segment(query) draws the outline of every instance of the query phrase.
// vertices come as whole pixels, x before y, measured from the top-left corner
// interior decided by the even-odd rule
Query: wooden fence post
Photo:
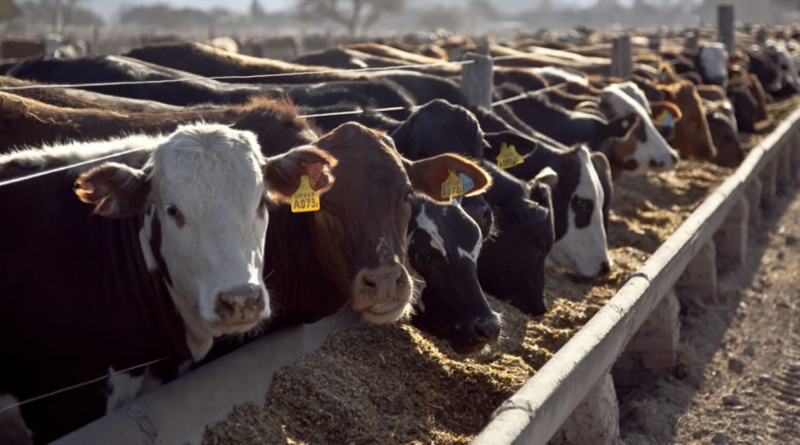
[[[654,33],[649,36],[649,41],[648,48],[652,51],[656,53],[659,53],[661,48],[662,41],[661,40],[661,35],[658,33]]]
[[[466,98],[468,105],[472,107],[482,107],[490,110],[493,99],[493,62],[491,58],[485,55],[470,53],[466,53],[464,60],[471,60],[475,63],[463,65],[462,72],[461,88]]]
[[[699,45],[700,33],[698,29],[693,31],[689,32],[684,41],[684,48],[688,51],[696,51]]]
[[[720,4],[717,9],[718,29],[718,35],[719,41],[725,45],[729,54],[732,54],[735,49],[735,33],[734,22],[735,18],[734,11],[734,6],[730,4]]]
[[[611,69],[610,76],[613,77],[624,78],[632,74],[633,70],[632,53],[630,37],[629,35],[625,34],[613,40],[611,63]]]

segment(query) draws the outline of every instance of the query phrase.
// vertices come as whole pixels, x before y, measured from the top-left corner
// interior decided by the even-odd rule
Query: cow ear
[[[501,131],[503,132],[488,133],[484,134],[484,138],[488,144],[485,148],[484,153],[484,158],[494,161],[500,153],[501,145],[504,143],[510,146],[514,146],[518,154],[524,157],[531,155],[539,145],[534,139],[513,131]]]
[[[284,154],[270,158],[265,165],[263,169],[264,178],[269,195],[272,200],[279,203],[291,203],[291,197],[300,187],[301,177],[306,174],[309,178],[309,185],[319,194],[325,193],[333,184],[334,178],[330,170],[338,164],[334,157],[318,148],[309,146],[296,148]]]
[[[145,171],[136,169],[126,165],[117,163],[105,163],[90,170],[79,176],[75,183],[75,192],[80,200],[85,203],[94,205],[94,213],[100,216],[111,218],[121,218],[134,215],[143,210],[150,191],[150,184]]]
[[[538,173],[530,182],[536,182],[548,185],[552,190],[558,183],[559,178],[557,173],[550,167],[546,167]]]
[[[672,120],[676,123],[682,119],[682,114],[679,108],[675,104],[667,102],[655,102],[650,104],[652,112],[652,119],[661,119],[662,113],[666,112],[671,115]]]
[[[455,154],[446,153],[437,156],[413,162],[404,159],[404,165],[412,185],[415,190],[425,194],[437,202],[444,203],[451,203],[451,197],[442,195],[442,185],[450,176],[451,171],[457,176],[464,175],[472,181],[473,187],[464,194],[468,197],[483,193],[492,183],[491,177],[487,172],[474,162]]]
[[[616,118],[616,112],[613,107],[608,101],[603,99],[601,95],[599,102],[599,108],[602,113],[606,118],[610,120]]]
[[[607,137],[614,138],[618,140],[627,140],[630,136],[640,119],[637,113],[634,112],[624,117],[612,120],[606,126]]]

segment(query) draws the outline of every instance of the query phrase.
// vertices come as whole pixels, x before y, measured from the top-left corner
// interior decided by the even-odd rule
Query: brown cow
[[[41,39],[32,37],[21,37],[9,37],[3,40],[0,44],[0,58],[7,59],[19,59],[31,57],[39,57],[44,55],[44,47],[41,41]]]
[[[442,59],[433,58],[398,49],[393,47],[370,42],[340,46],[341,48],[354,50],[366,54],[404,62],[406,64],[432,64],[441,63]]]
[[[675,124],[675,135],[670,141],[670,145],[681,153],[685,157],[700,160],[714,160],[716,152],[709,129],[701,99],[694,84],[685,80],[674,84],[657,86],[665,94],[665,101],[675,104],[680,110],[683,118]]]

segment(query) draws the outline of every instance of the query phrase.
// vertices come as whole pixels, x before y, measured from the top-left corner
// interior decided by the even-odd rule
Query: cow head
[[[472,159],[482,159],[485,144],[483,132],[476,118],[469,110],[437,98],[419,108],[399,127],[391,135],[396,146],[406,159],[421,159],[447,153],[456,153]],[[491,210],[481,194],[464,200],[462,207],[478,224],[485,239],[492,232],[493,218]]]
[[[501,326],[499,316],[490,309],[477,278],[477,265],[482,243],[482,235],[476,223],[461,208],[456,199],[451,205],[438,205],[424,199],[417,198],[412,201],[412,215],[408,234],[408,263],[423,281],[419,295],[415,303],[416,310],[412,318],[414,324],[439,337],[447,340],[454,350],[463,353],[473,352],[496,340],[500,334]]]
[[[722,111],[712,109],[707,112],[707,119],[714,144],[717,149],[717,154],[714,160],[715,164],[725,167],[738,167],[744,159],[744,155],[738,133],[733,122]]]
[[[269,298],[262,276],[266,228],[268,223],[267,205],[288,201],[311,165],[318,165],[322,174],[318,183],[322,193],[332,181],[327,172],[328,166],[335,164],[332,157],[314,148],[301,148],[265,162],[253,134],[218,125],[193,125],[180,128],[155,149],[147,163],[140,169],[116,163],[106,163],[83,174],[76,181],[76,192],[83,202],[94,204],[94,214],[112,218],[142,215],[143,223],[138,237],[148,269],[162,278],[186,326],[188,345],[195,359],[201,359],[211,347],[213,338],[225,334],[247,332],[270,315]]]
[[[556,175],[550,168],[537,178],[526,183],[501,170],[492,164],[483,162],[493,179],[493,187],[486,193],[487,199],[495,210],[498,233],[484,243],[478,263],[478,275],[481,286],[486,292],[500,299],[507,300],[524,312],[534,316],[544,314],[547,310],[544,300],[545,274],[546,259],[555,241],[555,234],[553,218],[553,205],[549,186],[545,183],[555,181]]]
[[[684,157],[699,160],[713,160],[716,154],[703,107],[702,100],[697,92],[696,86],[687,80],[661,88],[665,95],[666,102],[657,107],[655,103],[650,105],[653,110],[653,117],[657,119],[665,111],[673,115],[674,127],[674,136],[670,141],[670,145],[679,151]],[[668,109],[673,103],[678,109]]]
[[[391,138],[380,132],[369,129],[357,123],[346,123],[318,140],[316,145],[336,157],[339,162],[333,171],[337,179],[336,186],[322,198],[320,211],[314,213],[314,242],[319,257],[340,290],[351,297],[351,307],[372,322],[385,322],[395,320],[407,310],[412,294],[411,280],[405,267],[407,230],[411,217],[411,201],[415,193],[423,194],[435,201],[448,203],[452,200],[441,196],[441,187],[451,171],[457,175],[464,174],[474,182],[474,188],[466,194],[470,196],[482,193],[491,184],[488,175],[473,162],[454,154],[446,154],[413,162],[403,159],[397,152]]]
[[[656,129],[650,118],[650,112],[642,104],[644,95],[635,85],[629,82],[616,84],[606,87],[600,95],[601,108],[606,116],[611,119],[634,112],[641,118],[633,131],[633,136],[627,140],[616,144],[610,157],[617,164],[621,166],[621,176],[635,176],[643,174],[649,171],[665,171],[674,169],[679,159],[678,155],[667,143],[662,136]],[[641,99],[635,99],[625,90],[639,90],[635,93]]]
[[[699,47],[697,59],[698,63],[698,67],[704,83],[725,86],[728,80],[728,73],[727,69],[729,61],[729,55],[723,43],[709,42]]]
[[[765,44],[767,52],[777,66],[783,84],[790,86],[793,93],[800,92],[800,79],[794,58],[789,52],[784,42],[769,40]]]

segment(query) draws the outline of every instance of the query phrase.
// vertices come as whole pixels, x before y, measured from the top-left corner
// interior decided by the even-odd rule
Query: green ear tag
[[[449,174],[447,179],[442,183],[441,188],[441,195],[443,199],[448,199],[453,197],[458,196],[464,193],[464,187],[462,179],[458,176],[456,174],[453,170],[449,170]]]
[[[674,116],[665,109],[655,118],[654,123],[661,127],[674,128],[675,124]]]
[[[320,206],[319,195],[311,187],[309,183],[309,177],[306,175],[302,175],[300,179],[300,185],[297,191],[292,196],[292,213],[313,212],[320,210]]]
[[[506,169],[520,164],[524,162],[524,157],[518,154],[514,145],[508,145],[505,143],[501,143],[500,153],[497,157],[497,164],[500,169]]]

